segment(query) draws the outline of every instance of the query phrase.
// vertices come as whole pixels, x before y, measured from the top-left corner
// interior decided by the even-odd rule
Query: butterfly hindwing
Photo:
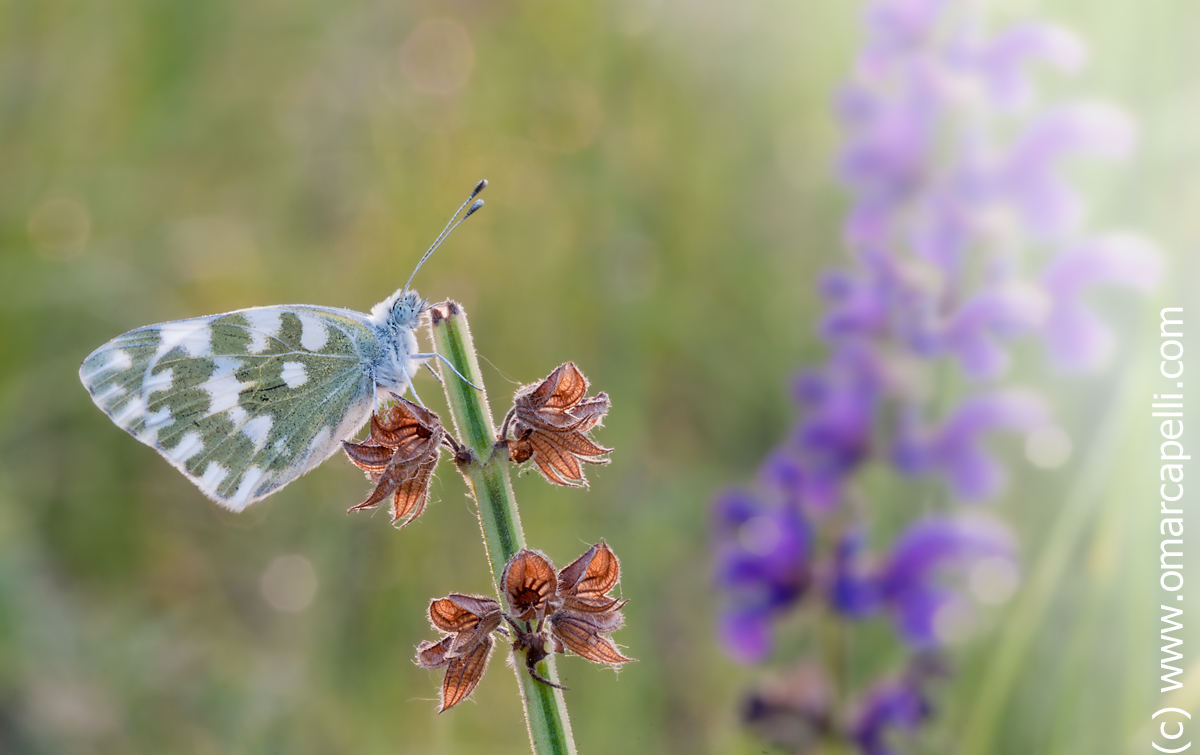
[[[375,391],[372,368],[379,358],[380,343],[363,315],[345,310],[301,305],[257,308],[139,328],[114,339],[90,354],[79,373],[97,405],[125,430],[157,450],[219,504],[238,511],[282,487],[328,458],[365,422],[373,407]]]

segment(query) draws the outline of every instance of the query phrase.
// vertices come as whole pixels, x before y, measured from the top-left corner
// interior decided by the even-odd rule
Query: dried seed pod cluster
[[[573,363],[569,362],[558,367],[541,382],[519,388],[514,397],[514,404],[502,426],[499,442],[506,445],[512,462],[520,464],[532,459],[543,476],[551,483],[565,486],[580,487],[588,485],[580,463],[606,464],[610,461],[603,457],[613,450],[596,445],[587,434],[600,423],[610,407],[609,397],[603,392],[587,398],[588,381]]]
[[[357,511],[376,507],[388,498],[392,497],[392,525],[402,527],[416,519],[423,511],[428,501],[430,484],[443,445],[457,454],[460,446],[445,430],[434,412],[393,394],[396,402],[383,414],[376,413],[371,417],[369,436],[363,443],[343,442],[343,450],[354,464],[365,471],[376,487],[366,500],[348,510]]]
[[[468,697],[478,683],[486,667],[494,645],[492,634],[501,624],[502,614],[498,601],[484,597],[453,594],[430,603],[429,610],[430,621],[435,628],[447,634],[437,643],[423,642],[417,647],[417,664],[425,668],[447,667],[442,689],[439,712],[452,707]]]
[[[535,667],[552,652],[563,653],[570,651],[592,662],[619,666],[634,659],[624,656],[608,636],[623,624],[622,609],[626,602],[609,594],[619,582],[619,562],[608,544],[600,542],[558,573],[545,555],[531,550],[521,550],[508,561],[500,581],[508,612],[503,612],[493,599],[454,594],[430,603],[430,617],[434,627],[447,634],[437,643],[424,642],[417,649],[417,663],[425,668],[447,667],[439,710],[446,710],[467,697],[481,678],[493,645],[492,631],[506,632],[500,623],[505,620],[513,630],[509,636],[515,653],[525,653],[525,665],[532,678],[546,685],[559,686],[542,676]]]
[[[572,652],[590,661],[617,667],[632,660],[622,654],[609,636],[622,626],[624,601],[611,595],[620,580],[620,564],[608,544],[601,541],[559,572],[543,553],[521,549],[506,563],[497,585],[504,604],[491,598],[455,593],[429,603],[429,619],[442,636],[437,642],[423,642],[416,648],[416,663],[425,668],[445,668],[438,711],[445,711],[469,697],[480,681],[495,647],[495,633],[503,634],[515,654],[523,655],[528,675],[541,684],[564,689],[538,671],[539,663],[554,653]],[[449,434],[435,413],[396,395],[394,403],[371,417],[369,435],[360,443],[343,442],[344,453],[376,484],[369,496],[350,511],[376,508],[391,498],[392,524],[400,528],[416,519],[427,506],[431,481],[443,447],[452,449],[460,470],[469,477],[475,464],[503,462],[502,449],[513,464],[532,460],[544,478],[555,485],[586,487],[582,464],[607,464],[610,450],[594,443],[588,435],[602,420],[611,405],[605,392],[587,397],[588,381],[574,364],[567,362],[541,381],[518,389],[490,457],[482,461]]]
[[[519,465],[532,459],[543,476],[552,484],[584,488],[587,484],[580,462],[600,465],[610,463],[604,456],[612,451],[593,442],[587,434],[600,424],[611,404],[604,391],[587,398],[588,382],[579,369],[571,362],[559,366],[541,382],[518,389],[496,445],[507,449],[510,460]],[[394,394],[395,403],[371,416],[369,435],[362,443],[343,442],[343,449],[350,461],[363,470],[376,486],[368,498],[348,511],[372,509],[392,497],[392,524],[400,528],[414,521],[423,511],[428,501],[430,484],[443,447],[451,449],[459,463],[470,463],[471,452],[446,431],[436,413]]]

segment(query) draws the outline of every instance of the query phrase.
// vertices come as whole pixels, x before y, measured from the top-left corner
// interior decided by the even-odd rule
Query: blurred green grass
[[[437,677],[411,664],[413,645],[432,636],[422,610],[431,596],[489,589],[478,529],[459,478],[444,467],[425,516],[399,534],[380,516],[345,516],[368,486],[349,464],[337,459],[239,517],[219,510],[152,452],[119,432],[89,401],[75,374],[81,358],[107,339],[139,325],[263,304],[302,302],[365,310],[403,283],[418,256],[476,180],[488,177],[487,204],[422,271],[414,285],[432,300],[454,297],[468,308],[494,402],[570,358],[615,404],[599,440],[618,449],[587,492],[552,490],[533,475],[515,481],[529,541],[563,563],[603,536],[623,559],[628,625],[616,637],[639,661],[616,675],[569,657],[560,663],[580,752],[761,752],[736,726],[737,696],[755,675],[725,660],[714,642],[705,517],[713,490],[746,479],[792,420],[785,385],[798,365],[820,361],[813,277],[842,258],[838,227],[846,199],[829,170],[839,139],[828,105],[859,40],[856,5],[836,2],[621,0],[617,2],[167,2],[163,0],[0,0],[0,751],[20,753],[527,752],[526,737],[509,670],[497,659],[471,704],[434,716]],[[1117,459],[1087,515],[999,715],[994,752],[1122,752],[1154,709],[1157,605],[1153,440],[1138,408],[1153,369],[1157,308],[1197,301],[1200,88],[1189,65],[1200,37],[1194,8],[1179,0],[1154,5],[1057,0],[1002,4],[1002,13],[1046,15],[1076,28],[1093,46],[1093,68],[1061,90],[1108,98],[1135,110],[1145,130],[1138,163],[1089,175],[1098,225],[1143,228],[1168,251],[1172,275],[1151,302],[1101,298],[1125,345],[1116,370],[1084,381],[1047,375],[1032,352],[1018,378],[1050,393],[1077,443],[1076,458],[1055,475],[1029,470],[1012,442],[1013,488],[994,509],[1021,532],[1027,568],[1035,570],[1060,510],[1105,411],[1118,412]],[[989,651],[1007,635],[1005,612],[959,655],[960,671],[927,752],[953,752],[988,676]],[[259,578],[280,554],[301,554],[314,564],[319,587],[307,611],[282,614],[263,601]],[[431,57],[418,36],[429,19],[451,19],[461,33],[449,55]],[[920,509],[902,486],[881,491],[892,524]],[[867,628],[860,652],[885,663],[892,650]]]

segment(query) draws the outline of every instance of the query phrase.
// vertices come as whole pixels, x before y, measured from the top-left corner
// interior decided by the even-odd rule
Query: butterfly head
[[[385,325],[394,328],[404,328],[411,329],[416,327],[422,313],[428,309],[429,305],[415,290],[399,289],[392,295],[372,308],[370,319],[378,325]]]

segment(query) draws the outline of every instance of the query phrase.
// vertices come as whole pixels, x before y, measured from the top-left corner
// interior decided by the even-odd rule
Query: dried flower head
[[[542,553],[523,549],[513,556],[506,565],[501,578],[501,587],[513,619],[535,623],[540,631],[541,625],[552,605],[557,603],[558,579],[552,564]]]
[[[518,464],[533,459],[542,475],[550,482],[559,485],[579,487],[588,485],[580,463],[607,464],[609,460],[601,457],[613,450],[596,445],[586,434],[598,426],[610,407],[609,399],[604,392],[587,398],[588,382],[576,366],[569,362],[560,366],[541,382],[519,388],[514,397],[514,405],[506,419],[500,435],[500,442],[507,444],[511,461]]]
[[[620,627],[624,622],[620,610],[626,602],[609,595],[619,581],[619,562],[609,546],[602,542],[591,547],[585,554],[556,574],[552,564],[542,553],[529,550],[518,551],[507,563],[502,574],[501,587],[511,614],[502,615],[512,628],[512,645],[515,653],[524,654],[526,667],[531,677],[544,684],[565,689],[547,679],[537,671],[537,665],[553,652],[564,653],[569,650],[591,661],[618,666],[633,659],[622,655],[607,635]]]
[[[457,444],[450,439],[435,413],[398,396],[393,396],[396,402],[383,414],[376,413],[371,417],[369,437],[362,443],[343,442],[343,449],[353,463],[365,471],[376,487],[367,499],[348,510],[357,511],[376,507],[390,496],[392,500],[392,524],[401,528],[416,519],[422,512],[428,502],[430,483],[443,445],[457,450]]]
[[[563,569],[558,576],[558,596],[561,606],[549,618],[551,633],[556,642],[556,651],[563,652],[561,645],[589,661],[617,666],[633,660],[621,654],[607,635],[621,627],[623,623],[622,609],[626,602],[609,595],[619,581],[619,562],[610,547],[602,541],[592,547],[577,560]]]
[[[458,594],[452,594],[444,598],[432,601],[429,608],[430,621],[435,628],[448,634],[436,643],[422,642],[417,648],[417,664],[425,668],[447,667],[442,687],[439,712],[445,711],[468,697],[480,680],[487,665],[494,643],[491,635],[504,619],[499,604],[494,599]]]

